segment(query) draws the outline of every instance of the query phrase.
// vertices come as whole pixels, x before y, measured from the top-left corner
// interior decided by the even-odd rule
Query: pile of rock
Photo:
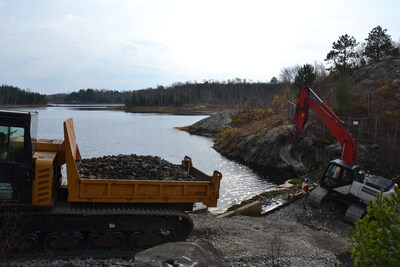
[[[82,178],[91,179],[112,179],[135,180],[162,180],[185,181],[193,181],[196,179],[178,166],[180,165],[175,165],[159,157],[153,156],[144,156],[133,154],[130,155],[112,155],[78,160],[77,163],[79,172]]]

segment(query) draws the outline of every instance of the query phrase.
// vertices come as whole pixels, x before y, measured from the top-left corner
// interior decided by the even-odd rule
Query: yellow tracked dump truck
[[[210,177],[193,167],[190,158],[185,157],[180,167],[194,177],[194,181],[183,181],[111,179],[89,179],[81,177],[76,162],[81,157],[75,136],[72,118],[64,121],[64,140],[37,139],[36,135],[38,112],[0,111],[0,206],[1,210],[0,221],[1,255],[15,255],[19,252],[23,255],[69,256],[112,257],[127,255],[161,243],[186,240],[190,236],[193,226],[191,218],[185,212],[192,210],[194,203],[201,202],[210,207],[216,207],[218,199],[221,175],[217,170]],[[61,185],[61,167],[66,163],[67,185]]]

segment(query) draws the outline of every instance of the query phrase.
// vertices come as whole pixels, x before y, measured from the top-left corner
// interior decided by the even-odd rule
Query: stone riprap
[[[155,180],[178,181],[195,181],[195,178],[182,169],[177,165],[171,163],[157,156],[145,156],[132,154],[130,155],[113,155],[91,158],[85,158],[77,161],[78,170],[82,178],[91,179],[111,179],[134,180]]]

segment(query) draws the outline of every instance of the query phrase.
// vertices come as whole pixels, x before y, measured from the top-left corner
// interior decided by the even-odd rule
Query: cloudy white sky
[[[238,77],[259,81],[268,81],[274,76],[278,77],[282,68],[299,64],[322,62],[338,37],[346,33],[363,42],[370,30],[379,25],[386,28],[394,41],[400,41],[400,0],[334,0],[304,1],[292,0],[248,0],[244,1],[226,0],[84,0],[0,0],[0,83],[46,94],[69,92],[90,88],[120,90],[134,90],[179,82],[194,81],[201,82],[206,79],[226,80]]]

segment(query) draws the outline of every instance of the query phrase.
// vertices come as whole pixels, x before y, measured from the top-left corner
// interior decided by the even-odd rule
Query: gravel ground
[[[115,155],[92,158],[87,158],[77,161],[78,168],[80,173],[83,178],[96,179],[118,179],[141,180],[163,180],[186,181],[193,181],[196,179],[180,168],[180,165],[175,165],[159,157],[153,156],[144,156],[133,154],[129,155]]]
[[[352,244],[347,240],[350,225],[341,220],[336,214],[324,214],[320,210],[309,208],[305,211],[301,208],[300,199],[290,205],[265,217],[254,217],[236,216],[231,218],[221,219],[198,215],[193,216],[195,226],[193,235],[190,241],[208,241],[221,251],[230,266],[333,266],[335,262],[343,266],[353,266],[348,249]]]
[[[341,266],[353,266],[349,251],[351,244],[347,239],[350,229],[350,225],[346,223],[335,214],[327,214],[317,209],[309,208],[305,211],[301,207],[301,199],[286,207],[267,216],[257,217],[236,216],[229,218],[218,218],[211,216],[193,214],[194,228],[193,236],[187,241],[196,242],[208,241],[220,251],[230,266],[333,266],[336,262]],[[133,260],[119,259],[88,259],[84,260],[74,259],[67,261],[52,261],[38,260],[26,262],[13,262],[10,266],[128,266],[133,265]]]

